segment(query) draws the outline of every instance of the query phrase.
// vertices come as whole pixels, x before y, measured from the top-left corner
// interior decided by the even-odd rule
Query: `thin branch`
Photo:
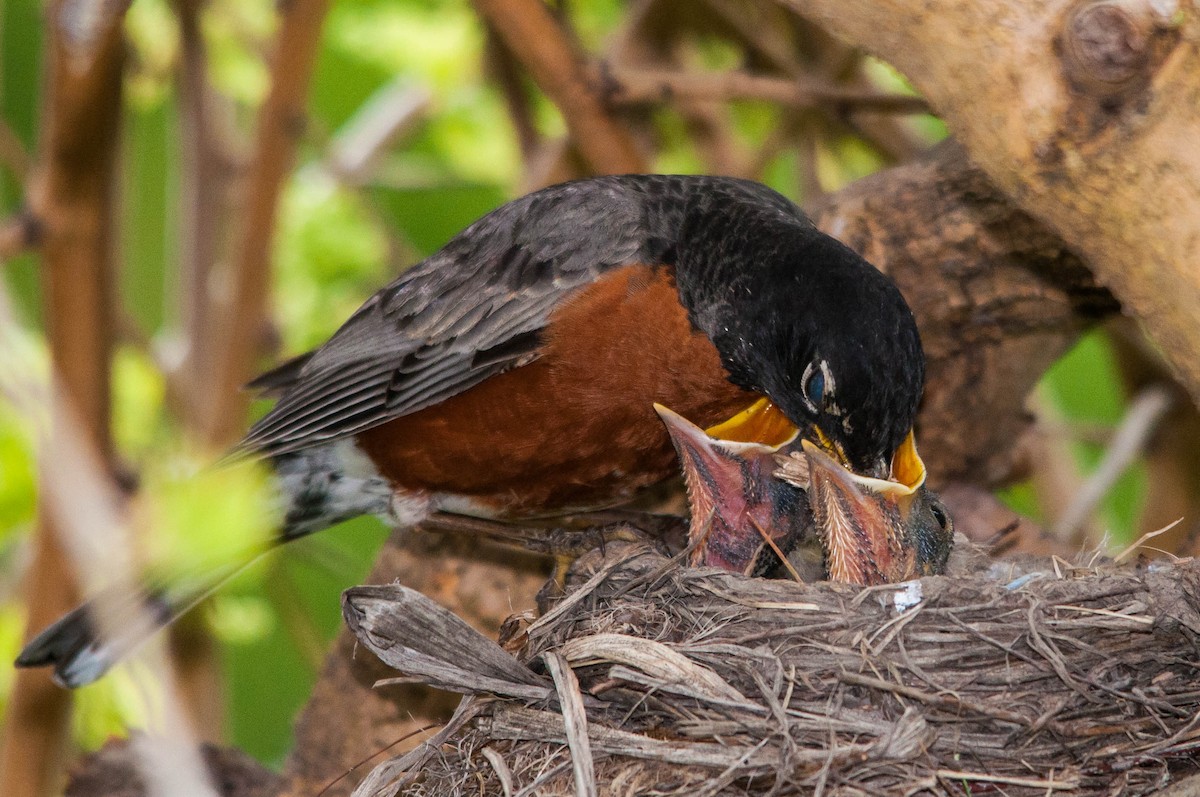
[[[398,139],[414,129],[424,117],[433,99],[429,89],[422,85],[414,85],[409,78],[401,75],[379,89],[360,106],[353,116],[339,130],[330,145],[326,160],[326,167],[340,182],[359,185],[368,181],[383,152]]]
[[[180,409],[185,428],[198,429],[206,392],[212,389],[219,332],[213,320],[214,309],[213,272],[230,247],[224,232],[232,215],[231,198],[239,167],[219,123],[222,111],[228,111],[223,99],[212,88],[208,79],[208,60],[200,19],[203,0],[176,0],[175,5],[180,34],[180,64],[178,77],[180,101],[180,192],[181,201],[177,301],[184,340],[182,364],[173,371],[186,386],[179,396],[185,400]]]
[[[929,110],[926,102],[917,96],[848,88],[814,79],[788,79],[749,74],[744,72],[703,73],[644,69],[608,69],[603,72],[607,100],[615,104],[630,105],[665,102],[678,99],[697,100],[759,100],[799,108],[833,108],[840,112],[850,109],[909,114],[924,113]]]
[[[528,70],[538,85],[561,111],[574,142],[594,173],[624,173],[645,171],[645,163],[628,131],[611,115],[587,75],[580,56],[547,7],[539,0],[474,0],[478,12],[497,32]]]
[[[121,83],[124,54],[120,12],[107,16],[105,26],[66,30],[70,15],[65,3],[56,3],[46,10],[49,70],[38,150],[38,166],[25,192],[31,216],[42,220],[43,284],[52,363],[91,447],[106,464],[111,463],[112,447],[109,430],[109,368],[113,327],[111,301],[115,166],[121,103]],[[17,673],[0,744],[0,794],[43,795],[57,793],[59,764],[69,732],[70,695],[54,685],[45,671],[25,670]],[[43,494],[40,504],[34,558],[26,577],[27,637],[73,607],[79,596],[60,529]]]
[[[965,781],[991,783],[1041,789],[1045,789],[1047,793],[1057,790],[1065,790],[1072,791],[1078,788],[1077,778],[1067,777],[1060,781],[1050,779],[1004,776],[957,770],[947,770],[943,769],[936,772],[937,777],[953,781]]]
[[[28,210],[19,212],[0,223],[0,262],[7,262],[35,248],[40,244],[42,237],[42,222]]]
[[[747,176],[751,179],[762,181],[766,171],[785,149],[791,146],[804,147],[812,141],[812,137],[804,135],[806,131],[812,131],[813,126],[807,123],[805,117],[805,111],[784,114],[768,135],[759,145],[753,161],[748,167]],[[808,193],[803,193],[804,202],[810,201]]]
[[[283,6],[283,19],[279,30],[270,91],[259,114],[247,198],[241,220],[241,232],[229,281],[229,300],[215,309],[213,324],[222,334],[217,348],[212,400],[206,404],[203,420],[203,436],[207,444],[220,448],[232,442],[242,425],[248,400],[239,390],[251,374],[261,348],[270,275],[270,250],[274,233],[278,198],[305,124],[305,100],[317,52],[323,20],[328,8],[328,0],[296,0]]]
[[[1142,453],[1162,418],[1171,408],[1174,401],[1171,391],[1166,386],[1156,385],[1142,390],[1129,407],[1100,463],[1075,496],[1054,525],[1054,535],[1066,539],[1091,516],[1119,478]]]
[[[1113,558],[1114,563],[1120,563],[1126,559],[1136,551],[1144,549],[1145,543],[1170,531],[1182,522],[1183,518],[1181,517],[1161,528],[1150,531],[1143,534],[1136,540]]]
[[[517,59],[504,41],[490,25],[486,25],[485,62],[502,95],[515,131],[524,162],[528,165],[540,147],[543,138],[536,126],[532,104],[524,84]]]
[[[749,4],[735,0],[704,0],[703,4],[718,17],[722,36],[729,36],[740,42],[750,55],[788,77],[801,78],[810,71],[801,59],[813,43],[795,35],[795,30],[788,23],[788,12],[769,3]]]
[[[147,332],[136,317],[123,304],[118,303],[115,320],[115,338],[118,345],[127,346],[141,354],[151,363],[164,384],[165,404],[173,414],[184,418],[190,399],[186,394],[187,385],[181,377],[180,371],[164,355],[162,349]]]
[[[30,166],[30,159],[23,142],[7,121],[0,119],[0,164],[6,168],[19,183],[24,183],[27,177]]]

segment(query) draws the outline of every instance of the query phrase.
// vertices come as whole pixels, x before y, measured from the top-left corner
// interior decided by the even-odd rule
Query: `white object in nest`
[[[902,613],[919,604],[923,599],[922,583],[918,580],[912,580],[899,585],[899,589],[892,593],[892,599],[894,607],[898,613]]]

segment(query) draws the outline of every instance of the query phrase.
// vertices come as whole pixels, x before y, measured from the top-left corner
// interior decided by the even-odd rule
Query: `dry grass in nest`
[[[576,564],[581,584],[544,616],[508,635],[511,655],[417,593],[398,586],[356,588],[344,598],[346,618],[363,643],[410,678],[471,695],[433,743],[378,768],[357,793],[427,795],[616,795],[1147,794],[1194,770],[1193,754],[1200,742],[1199,564],[1085,568],[1045,562],[1032,569],[997,563],[973,574],[871,589],[750,579],[710,570],[689,570],[641,546],[612,547]]]

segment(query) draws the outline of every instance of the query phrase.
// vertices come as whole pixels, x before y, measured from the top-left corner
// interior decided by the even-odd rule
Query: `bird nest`
[[[622,795],[1139,794],[1151,793],[1196,769],[1194,754],[1200,743],[1199,563],[1077,567],[1055,560],[1024,565],[994,561],[971,573],[866,589],[831,583],[807,584],[747,578],[707,569],[688,569],[643,546],[632,545],[594,553],[576,564],[574,588],[542,617],[511,620],[501,648],[412,590],[397,586],[355,588],[343,598],[346,620],[362,642],[411,679],[467,694],[452,722],[425,745],[376,769],[356,794],[465,795]]]

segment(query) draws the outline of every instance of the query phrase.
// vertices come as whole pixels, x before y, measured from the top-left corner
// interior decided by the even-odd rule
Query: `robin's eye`
[[[825,361],[809,363],[802,380],[802,390],[806,401],[813,413],[818,413],[824,410],[826,402],[832,393],[832,379],[828,372],[828,368]]]
[[[824,374],[817,369],[810,377],[805,387],[805,391],[811,403],[819,407],[823,403],[825,383]]]

